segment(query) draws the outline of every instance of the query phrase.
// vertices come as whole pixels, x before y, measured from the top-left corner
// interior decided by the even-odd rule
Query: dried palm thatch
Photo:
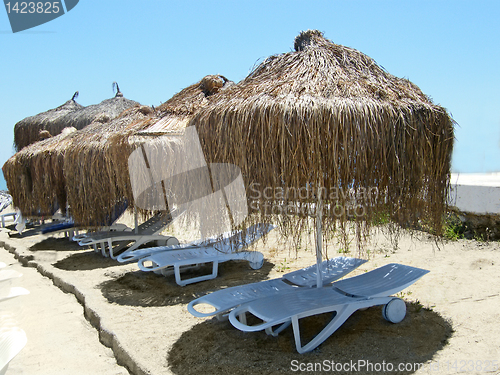
[[[354,49],[335,44],[325,38],[321,32],[308,30],[295,38],[295,51],[270,57],[258,66],[241,82],[220,93],[217,98],[193,117],[190,124],[196,125],[208,162],[233,163],[241,168],[246,183],[249,208],[260,213],[256,221],[270,221],[268,214],[280,214],[283,233],[299,233],[310,210],[319,199],[323,202],[322,223],[327,233],[348,222],[355,223],[357,238],[362,238],[375,218],[386,214],[396,223],[407,225],[425,219],[439,232],[448,189],[451,156],[454,138],[453,131],[454,122],[445,109],[435,104],[415,85],[408,80],[395,77],[376,64],[373,59]]]
[[[65,115],[85,108],[75,101],[78,96],[78,90],[69,101],[58,107],[42,113],[24,119],[15,124],[14,131],[14,145],[17,151],[31,144],[40,140],[40,133],[44,131],[53,136],[59,134],[62,130],[64,128],[68,126],[64,119]]]
[[[116,94],[113,98],[107,99],[97,104],[88,106],[78,111],[69,113],[60,119],[67,125],[64,127],[71,126],[79,130],[90,124],[91,122],[96,121],[101,123],[105,123],[113,119],[129,108],[140,104],[138,102],[125,98],[119,88],[118,84],[114,82],[112,87],[116,88]]]
[[[19,151],[4,164],[3,171],[9,190],[12,194],[15,206],[19,208],[25,217],[37,216],[38,211],[50,212],[51,208],[57,205],[64,211],[66,206],[66,184],[63,169],[64,154],[71,146],[77,132],[69,134],[61,134],[30,145]],[[74,128],[86,126],[93,121],[93,126],[89,131],[90,133],[101,130],[113,118],[132,106],[140,106],[137,102],[124,98],[117,85],[117,92],[115,97],[104,101],[99,104],[86,107],[78,111],[69,113],[61,117],[59,121],[63,121],[70,127],[75,124]]]
[[[64,211],[65,205],[65,193],[64,189],[58,181],[63,177],[60,168],[53,168],[52,161],[54,155],[58,155],[71,140],[71,135],[75,128],[66,128],[61,134],[32,144],[19,151],[8,160],[2,168],[9,191],[12,195],[14,205],[21,210],[23,216],[29,218],[43,216],[52,214],[59,203]]]
[[[128,200],[130,209],[135,205],[131,187],[128,166],[128,157],[134,149],[147,142],[152,147],[160,136],[174,132],[182,132],[196,110],[207,105],[209,96],[219,91],[229,81],[221,76],[207,76],[197,83],[187,87],[157,108],[143,107],[135,108],[98,129],[94,126],[90,126],[78,132],[64,156],[64,172],[69,203],[72,215],[80,224],[91,225],[101,222],[109,216],[117,202],[124,199]]]

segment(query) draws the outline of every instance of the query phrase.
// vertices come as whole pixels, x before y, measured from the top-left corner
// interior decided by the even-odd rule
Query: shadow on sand
[[[56,251],[74,251],[87,250],[90,248],[87,246],[81,247],[78,243],[67,238],[62,238],[48,237],[35,244],[31,246],[28,250],[36,252],[37,251],[55,250]]]
[[[86,251],[73,254],[53,264],[53,266],[59,269],[69,271],[83,271],[88,270],[101,269],[113,267],[122,266],[122,264],[117,261],[103,256],[99,253],[97,253],[92,250],[88,250]]]
[[[311,353],[301,354],[296,353],[292,328],[288,327],[278,337],[268,336],[263,332],[245,333],[234,328],[228,321],[220,322],[213,318],[197,325],[181,335],[180,339],[174,344],[166,359],[172,373],[185,375],[202,373],[219,374],[253,374],[268,375],[293,373],[292,363],[298,364],[319,363],[322,367],[325,362],[347,364],[364,361],[373,365],[385,363],[394,365],[394,374],[410,374],[416,371],[414,364],[421,364],[432,359],[434,355],[446,345],[453,332],[451,323],[434,311],[424,308],[417,302],[407,303],[407,314],[404,320],[398,324],[389,323],[382,318],[381,307],[373,307],[363,311],[357,311],[335,332],[322,344]],[[301,320],[302,341],[306,342],[328,322],[329,316],[316,316]],[[299,372],[309,374],[316,373],[361,374],[390,373],[361,367],[356,368],[356,371],[336,371],[323,366],[320,371],[311,371]],[[414,369],[397,371],[399,364],[411,364]]]
[[[136,271],[127,273],[115,279],[106,281],[99,286],[104,297],[111,303],[122,305],[147,307],[170,306],[183,303],[187,304],[192,300],[209,292],[232,286],[265,280],[275,264],[266,261],[260,270],[252,270],[246,261],[229,261],[219,265],[218,277],[214,279],[192,284],[182,287],[176,284],[174,275],[164,276],[150,272]],[[187,271],[182,273],[183,279],[211,272],[211,267],[205,266],[198,270]]]

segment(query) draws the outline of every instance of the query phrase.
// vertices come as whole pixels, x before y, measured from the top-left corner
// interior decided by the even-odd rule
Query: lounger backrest
[[[1,192],[0,195],[0,212],[2,211],[12,203],[12,196],[9,195],[9,194]]]
[[[138,229],[140,234],[145,235],[151,235],[155,234],[160,231],[169,224],[173,220],[169,212],[163,211],[155,215],[145,222],[139,225]]]
[[[341,278],[366,262],[366,260],[348,257],[336,257],[322,262],[321,267],[322,267],[323,285],[326,285],[335,281]],[[286,274],[282,277],[292,284],[305,287],[312,287],[317,285],[317,266],[315,263],[314,265],[295,271]]]
[[[112,212],[110,216],[106,218],[104,222],[101,226],[105,227],[113,225],[123,214],[126,210],[128,206],[128,200],[118,201],[117,203],[114,207]]]
[[[376,297],[389,296],[402,290],[415,282],[429,271],[422,269],[399,264],[389,264],[360,275],[336,282],[332,286],[339,291],[355,296]]]
[[[258,223],[246,229],[244,236],[243,231],[239,230],[231,235],[228,233],[224,234],[222,240],[214,244],[214,248],[218,251],[225,253],[230,253],[238,251],[252,244],[259,239],[264,236],[275,227],[269,224]]]

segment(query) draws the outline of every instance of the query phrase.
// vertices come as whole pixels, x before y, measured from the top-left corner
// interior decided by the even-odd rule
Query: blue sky
[[[475,1],[448,0],[417,1],[353,0],[303,1],[285,0],[220,1],[116,0],[81,0],[75,8],[63,16],[32,29],[13,34],[4,8],[0,8],[0,131],[0,160],[1,166],[13,153],[13,127],[18,120],[64,104],[77,90],[81,93],[77,101],[83,105],[94,104],[113,96],[112,82],[117,81],[126,97],[148,105],[157,105],[207,74],[221,74],[236,82],[244,78],[254,65],[269,55],[292,51],[294,38],[301,30],[318,29],[334,42],[357,49],[373,58],[393,75],[410,79],[437,103],[448,109],[458,123],[453,160],[453,172],[483,172],[500,171],[500,73],[500,1]],[[6,188],[2,175],[0,188]]]

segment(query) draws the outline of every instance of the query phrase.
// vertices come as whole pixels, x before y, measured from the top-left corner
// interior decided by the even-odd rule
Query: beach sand
[[[202,319],[194,317],[186,310],[187,303],[197,297],[226,287],[278,277],[287,272],[313,264],[315,257],[312,244],[303,245],[299,251],[278,241],[276,233],[271,233],[266,242],[259,241],[254,248],[265,253],[265,263],[261,270],[252,270],[246,262],[228,262],[220,265],[217,279],[180,287],[173,278],[140,272],[136,264],[123,265],[97,254],[90,248],[82,248],[61,236],[26,235],[21,238],[9,238],[6,228],[0,231],[0,251],[12,252],[23,265],[34,268],[53,283],[52,288],[58,288],[75,296],[86,319],[97,331],[100,349],[81,345],[86,357],[95,353],[96,366],[115,366],[101,373],[117,374],[126,373],[122,364],[131,374],[271,374],[304,373],[390,373],[382,369],[394,369],[391,373],[411,374],[500,373],[500,311],[500,243],[469,240],[438,242],[426,233],[401,231],[396,250],[392,239],[383,231],[374,234],[365,248],[369,261],[350,275],[355,275],[389,263],[400,263],[430,270],[428,274],[400,294],[407,303],[407,316],[400,324],[392,324],[382,319],[381,306],[354,313],[345,324],[314,351],[303,355],[296,353],[291,326],[277,337],[267,336],[264,332],[244,333],[236,329],[227,321],[220,322],[214,318]],[[68,340],[79,341],[81,334],[78,330],[58,332],[48,328],[40,334],[54,344]],[[301,326],[305,339],[319,330],[327,317],[308,318]],[[34,348],[27,346],[12,362],[12,367],[23,373],[23,362]],[[60,320],[66,304],[55,301],[50,307],[55,321]],[[40,369],[50,365],[50,348],[46,348],[48,355],[39,357]],[[338,246],[332,243],[329,252],[329,257],[338,256]],[[96,360],[108,355],[111,349],[118,365],[108,356],[102,365]],[[79,374],[99,373],[83,367]],[[78,352],[68,352],[68,358],[81,356]],[[341,364],[346,371],[331,371]],[[192,232],[179,240],[186,241],[192,237]],[[28,345],[36,340],[28,336]],[[314,368],[318,371],[299,371]],[[33,311],[33,320],[39,314]],[[50,371],[36,373],[56,374]]]

